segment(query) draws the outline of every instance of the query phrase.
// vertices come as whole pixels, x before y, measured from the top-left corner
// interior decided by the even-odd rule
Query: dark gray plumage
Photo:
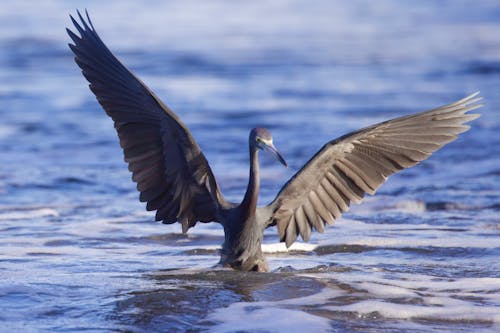
[[[140,200],[147,203],[146,210],[156,210],[156,220],[166,223],[181,222],[183,233],[198,222],[219,222],[225,230],[225,240],[221,253],[221,265],[243,270],[267,271],[268,267],[261,250],[263,232],[268,227],[277,225],[280,239],[289,247],[300,236],[307,242],[313,229],[323,233],[325,224],[331,224],[349,209],[351,202],[359,203],[367,192],[373,195],[380,185],[393,173],[415,165],[446,144],[456,139],[457,135],[469,129],[465,124],[480,115],[466,113],[480,107],[476,93],[454,103],[428,111],[394,119],[351,133],[329,142],[290,179],[271,204],[257,209],[257,200],[260,186],[258,152],[263,149],[270,150],[282,164],[287,165],[272,143],[271,134],[266,129],[256,128],[251,131],[249,139],[250,163],[250,175],[246,194],[241,204],[230,203],[224,199],[206,159],[186,126],[146,85],[126,68],[108,49],[97,34],[87,13],[87,21],[78,13],[81,23],[70,17],[80,36],[66,29],[74,44],[69,45],[83,74],[90,83],[90,88],[108,115],[113,119],[129,169],[140,193]]]

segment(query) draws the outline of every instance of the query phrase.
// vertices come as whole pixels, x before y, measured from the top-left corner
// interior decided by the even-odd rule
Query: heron
[[[326,225],[331,225],[349,210],[351,203],[360,203],[367,193],[371,195],[393,174],[417,164],[470,128],[466,123],[478,118],[480,114],[466,113],[482,106],[479,91],[453,103],[427,111],[402,116],[349,133],[326,143],[281,189],[272,202],[264,206],[257,207],[260,186],[259,165],[259,151],[269,150],[280,163],[286,166],[285,160],[275,146],[270,131],[264,128],[253,128],[250,132],[248,144],[250,161],[248,185],[242,203],[233,203],[225,199],[206,158],[188,128],[170,108],[111,52],[98,35],[87,11],[85,18],[77,11],[78,18],[70,17],[76,31],[66,29],[72,41],[69,45],[81,70],[97,100],[114,123],[125,160],[140,193],[139,200],[145,202],[147,211],[156,211],[155,219],[166,224],[181,223],[183,234],[199,222],[215,222],[221,225],[225,234],[219,265],[243,271],[270,271],[261,248],[264,230],[275,225],[280,240],[290,247],[300,235],[303,241],[309,241],[312,231],[324,232]]]

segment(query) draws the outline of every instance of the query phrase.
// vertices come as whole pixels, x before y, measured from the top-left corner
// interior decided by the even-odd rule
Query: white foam
[[[39,209],[34,209],[20,210],[0,213],[0,220],[10,220],[29,219],[33,218],[49,216],[54,216],[56,217],[60,215],[55,209],[49,208],[37,208]]]
[[[289,248],[286,247],[285,243],[277,243],[263,244],[262,247],[262,251],[265,253],[287,253],[291,251],[301,251],[310,252],[314,250],[317,246],[316,244],[304,243],[300,242],[296,242]]]
[[[243,303],[237,303],[227,308],[219,309],[210,315],[209,319],[222,322],[211,329],[211,332],[223,333],[224,332],[253,332],[262,330],[266,332],[284,332],[291,333],[295,332],[299,333],[306,332],[324,332],[329,331],[331,327],[328,320],[324,318],[309,314],[303,311],[279,308],[258,307],[258,305]],[[245,320],[240,319],[245,318]]]
[[[394,303],[390,303],[383,300],[367,300],[344,306],[328,306],[327,309],[332,311],[351,312],[356,312],[360,316],[365,316],[373,313],[377,313],[386,318],[397,319],[435,319],[455,321],[479,321],[500,323],[500,312],[498,307],[490,305],[481,305],[475,306],[463,301],[447,299],[446,305],[417,305]]]
[[[500,320],[500,313],[498,305],[500,301],[500,278],[471,278],[451,279],[419,274],[394,274],[389,280],[384,272],[373,272],[369,274],[362,272],[351,272],[346,274],[340,274],[337,278],[339,282],[349,284],[353,289],[351,296],[360,297],[360,301],[344,305],[327,306],[328,310],[339,312],[354,312],[360,317],[372,315],[376,313],[380,316],[392,319],[424,319],[458,321],[479,321],[498,324]]]
[[[363,272],[356,272],[345,275],[339,276],[340,279],[345,279],[345,282],[353,286],[363,289],[370,289],[366,284],[373,284],[377,287],[372,289],[373,295],[398,296],[392,293],[390,288],[395,286],[399,288],[403,288],[415,291],[429,290],[435,292],[443,292],[449,295],[449,290],[458,290],[462,293],[467,292],[473,293],[486,292],[493,290],[500,289],[500,278],[485,277],[452,279],[450,278],[440,278],[433,276],[413,273],[411,274],[400,274],[396,275],[389,281],[383,272],[377,274],[373,273],[369,275],[369,281],[367,278],[367,274]],[[499,295],[488,293],[488,297],[500,297]]]
[[[410,247],[414,248],[423,247],[436,247],[441,248],[454,247],[484,249],[486,248],[491,249],[498,248],[498,239],[487,239],[479,237],[458,239],[460,238],[452,239],[447,239],[439,238],[429,239],[406,237],[398,235],[397,238],[362,237],[346,240],[345,244],[350,245],[361,245],[375,247]],[[424,235],[420,235],[421,238]]]
[[[467,227],[475,232],[460,233],[450,230],[450,226],[431,225],[426,223],[417,224],[401,223],[380,224],[367,223],[357,220],[341,218],[335,226],[327,228],[324,234],[314,233],[313,239],[317,241],[320,246],[336,244],[349,245],[359,245],[377,247],[433,247],[440,248],[455,247],[460,248],[493,249],[498,247],[498,239],[491,237],[483,237],[485,224],[477,224]]]
[[[309,296],[284,300],[275,302],[265,301],[248,303],[244,302],[233,303],[229,307],[217,309],[206,318],[219,323],[209,331],[218,333],[229,332],[246,331],[285,332],[326,332],[331,330],[330,320],[322,317],[313,315],[298,309],[293,309],[294,306],[300,307],[308,305],[324,304],[330,297],[337,297],[344,294],[343,290],[324,289],[323,291]],[[245,321],[240,319],[245,317]]]

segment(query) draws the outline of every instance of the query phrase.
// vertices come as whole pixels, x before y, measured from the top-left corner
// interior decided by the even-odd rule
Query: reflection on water
[[[279,301],[292,298],[309,296],[322,290],[324,283],[313,278],[296,276],[291,274],[275,273],[260,274],[252,272],[237,272],[226,270],[216,270],[204,271],[161,271],[144,277],[154,280],[154,289],[128,292],[124,300],[117,302],[115,313],[110,317],[121,323],[145,330],[160,330],[165,327],[165,322],[169,322],[169,331],[195,331],[212,326],[214,323],[204,318],[218,308],[226,308],[232,304],[239,302]]]
[[[174,1],[145,4],[124,1],[72,3],[56,0],[38,3],[8,2],[0,3],[0,293],[0,332],[150,332],[154,331],[269,332],[490,332],[500,330],[500,205],[500,132],[499,9],[496,1],[456,2],[423,2],[408,4],[389,0],[345,3],[288,1],[284,2]],[[299,244],[289,252],[277,243],[276,229],[265,232],[265,247],[272,272],[268,274],[233,272],[215,268],[223,235],[220,225],[202,224],[182,236],[180,226],[153,223],[153,214],[144,210],[124,162],[112,124],[92,96],[66,45],[69,41],[64,30],[75,7],[87,7],[104,42],[185,120],[205,153],[227,199],[241,201],[248,174],[247,132],[254,126],[267,126],[291,167],[287,170],[263,155],[261,204],[269,202],[286,180],[328,140],[355,129],[396,116],[445,104],[480,89],[485,99],[481,117],[459,139],[422,164],[390,179],[374,197],[369,197],[323,234],[314,234],[310,244]]]

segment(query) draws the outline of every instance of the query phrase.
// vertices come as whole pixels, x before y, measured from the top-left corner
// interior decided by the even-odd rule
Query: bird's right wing
[[[465,123],[479,117],[479,115],[465,113],[480,107],[478,92],[456,102],[428,111],[393,119],[343,136],[326,144],[307,164],[290,179],[270,205],[260,210],[268,213],[263,220],[268,226],[277,225],[280,238],[288,247],[295,241],[299,233],[305,241],[309,239],[312,227],[323,233],[325,223],[330,224],[348,210],[352,201],[359,203],[366,193],[373,194],[391,174],[410,167],[427,158],[444,145],[456,139],[457,135],[469,129]]]
[[[147,203],[147,210],[156,210],[156,219],[168,223],[181,222],[184,233],[198,221],[206,222],[217,221],[219,208],[225,202],[207,161],[188,129],[168,107],[140,80],[133,74],[115,57],[98,36],[87,14],[86,22],[78,12],[81,24],[71,17],[72,21],[80,36],[67,29],[69,35],[74,43],[69,45],[75,56],[75,60],[90,83],[90,88],[108,115],[112,118],[120,140],[120,144],[124,151],[124,157],[140,192],[140,200]]]

